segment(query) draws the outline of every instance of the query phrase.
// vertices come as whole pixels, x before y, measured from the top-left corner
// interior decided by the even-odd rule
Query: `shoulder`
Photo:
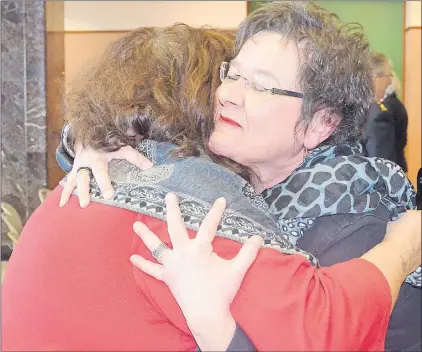
[[[369,112],[368,117],[369,115],[369,121],[373,121],[378,120],[381,118],[385,118],[385,117],[390,115],[391,114],[385,103],[377,100],[370,105]]]
[[[298,247],[315,255],[323,266],[328,265],[358,257],[377,244],[384,238],[387,224],[389,220],[389,210],[384,205],[380,204],[374,211],[356,214],[338,214],[320,217],[315,220],[314,224],[297,243]]]
[[[387,109],[389,110],[393,110],[405,108],[402,102],[397,96],[396,94],[390,94],[392,95],[388,95],[382,102]]]
[[[393,112],[382,102],[378,101],[375,101],[371,106],[369,112],[369,124],[373,127],[378,124],[381,123],[386,123],[391,124],[394,120]]]

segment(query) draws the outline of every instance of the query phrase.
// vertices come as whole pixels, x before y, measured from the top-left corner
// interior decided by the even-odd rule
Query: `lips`
[[[219,120],[224,123],[237,127],[241,127],[241,125],[235,121],[222,115],[220,115]]]

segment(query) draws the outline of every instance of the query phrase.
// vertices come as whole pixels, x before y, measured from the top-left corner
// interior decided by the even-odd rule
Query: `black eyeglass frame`
[[[288,90],[285,90],[277,88],[267,88],[264,90],[268,93],[275,95],[280,95],[299,98],[304,98],[303,93],[296,92]],[[222,62],[220,66],[220,79],[222,83],[226,77],[228,72],[228,68],[230,64],[229,62]]]

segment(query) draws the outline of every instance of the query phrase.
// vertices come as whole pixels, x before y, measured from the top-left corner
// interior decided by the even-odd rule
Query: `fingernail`
[[[133,265],[137,266],[137,264],[136,255],[132,255],[129,259],[130,259],[130,261]]]
[[[173,193],[168,193],[165,198],[167,199],[165,200],[177,199],[175,194]]]
[[[141,222],[138,221],[134,223],[133,226],[134,231],[137,232],[141,229]]]
[[[82,208],[86,208],[89,204],[89,202],[88,201],[84,201],[80,203],[80,207]]]
[[[104,199],[112,199],[114,195],[114,191],[112,190],[107,190],[106,192],[105,190],[103,197],[104,195]]]
[[[226,203],[226,199],[223,197],[221,197],[217,199],[216,202],[223,203],[225,204]]]

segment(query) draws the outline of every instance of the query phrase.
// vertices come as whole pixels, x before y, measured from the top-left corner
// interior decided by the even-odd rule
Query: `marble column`
[[[39,204],[38,190],[47,186],[47,170],[46,105],[45,72],[45,14],[44,1],[36,0],[1,1],[1,158],[1,201],[9,203],[17,210],[23,224]],[[10,241],[7,235],[8,227],[2,218],[1,230],[2,242],[2,259],[8,256]]]

